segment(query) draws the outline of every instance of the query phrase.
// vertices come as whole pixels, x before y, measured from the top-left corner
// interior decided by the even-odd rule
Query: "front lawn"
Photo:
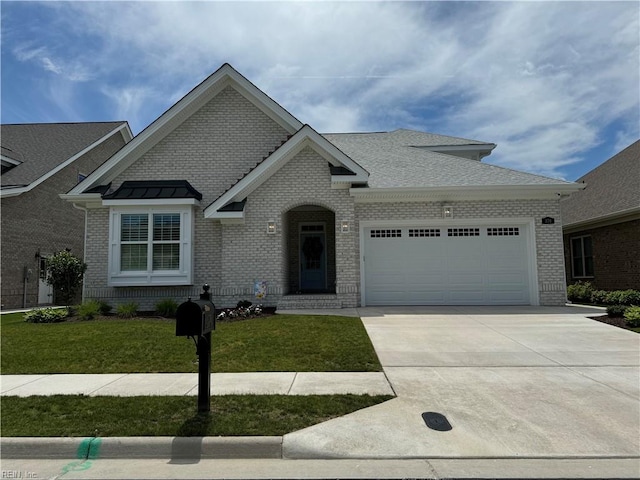
[[[32,324],[24,322],[21,314],[1,315],[1,374],[81,373],[123,373],[198,372],[196,349],[191,339],[175,336],[175,320],[152,318],[120,319],[113,317],[81,322],[67,322],[47,324]],[[335,316],[275,315],[230,323],[218,323],[218,329],[212,333],[212,372],[294,371],[381,371],[381,366],[360,319]]]
[[[43,436],[47,437],[78,436],[90,437],[129,436],[279,436],[389,400],[390,396],[344,395],[310,396],[248,396],[211,396],[211,411],[209,415],[197,414],[196,397],[175,396],[169,397],[107,397],[63,396],[1,397],[0,402],[2,411],[1,428],[2,436]]]

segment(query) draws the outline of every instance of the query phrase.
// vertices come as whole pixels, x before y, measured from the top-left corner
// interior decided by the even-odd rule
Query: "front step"
[[[319,309],[342,309],[342,301],[334,294],[296,294],[294,295],[285,295],[277,302],[277,310]]]

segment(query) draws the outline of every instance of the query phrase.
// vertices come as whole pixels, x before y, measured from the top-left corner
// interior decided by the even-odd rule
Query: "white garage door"
[[[431,226],[364,228],[364,288],[366,305],[504,305],[531,304],[530,293],[526,226],[489,225],[485,226]]]

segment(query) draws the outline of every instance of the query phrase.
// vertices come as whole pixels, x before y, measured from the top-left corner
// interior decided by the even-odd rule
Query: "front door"
[[[324,224],[301,224],[300,229],[300,290],[303,292],[313,292],[326,291],[327,287],[326,266],[326,242]]]

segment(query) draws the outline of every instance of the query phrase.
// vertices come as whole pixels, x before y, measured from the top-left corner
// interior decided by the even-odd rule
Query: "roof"
[[[374,188],[464,187],[510,185],[569,185],[569,182],[542,176],[526,173],[469,159],[416,147],[435,147],[443,145],[476,145],[489,148],[492,144],[459,138],[401,129],[390,132],[340,134],[325,134],[324,136],[346,154],[370,173],[369,187]]]
[[[1,174],[1,187],[22,186],[31,184],[80,152],[116,129],[123,126],[127,122],[89,122],[87,123],[51,123],[29,124],[4,124],[0,126],[0,135],[2,147],[2,155],[22,163]]]
[[[576,224],[635,210],[640,210],[640,189],[637,182],[640,178],[640,139],[577,180],[580,183],[584,182],[588,186],[583,190],[575,193],[561,202],[562,215],[564,225]]]
[[[199,192],[185,180],[169,180],[155,181],[126,181],[122,183],[118,189],[111,193],[103,195],[102,198],[106,200],[159,199],[194,198],[198,200],[202,200],[202,194]]]

